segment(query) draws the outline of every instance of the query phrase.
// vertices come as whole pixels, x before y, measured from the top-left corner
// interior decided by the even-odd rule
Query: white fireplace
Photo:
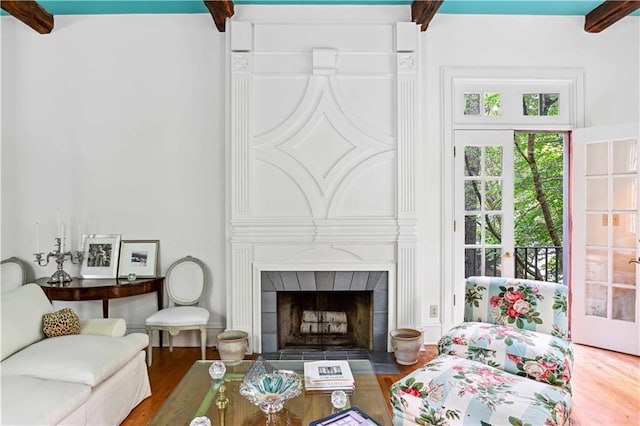
[[[227,105],[228,109],[227,174],[228,215],[227,328],[250,332],[250,351],[262,352],[263,307],[265,295],[262,290],[261,274],[266,271],[383,271],[387,273],[387,330],[403,326],[418,327],[420,322],[416,281],[416,247],[415,164],[417,136],[418,27],[410,22],[397,22],[397,17],[382,15],[376,20],[359,23],[335,23],[328,19],[312,22],[309,13],[294,22],[278,22],[276,18],[256,21],[239,13],[229,25]]]

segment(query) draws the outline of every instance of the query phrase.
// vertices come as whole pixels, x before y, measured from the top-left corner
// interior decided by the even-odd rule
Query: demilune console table
[[[55,300],[62,301],[79,301],[102,300],[103,306],[103,317],[108,319],[109,313],[109,299],[119,298],[145,294],[156,292],[157,296],[157,305],[159,311],[163,306],[163,291],[164,277],[146,278],[141,278],[131,281],[125,278],[121,279],[91,279],[73,278],[73,281],[65,283],[64,285],[47,283],[48,277],[44,277],[36,280],[51,301]]]

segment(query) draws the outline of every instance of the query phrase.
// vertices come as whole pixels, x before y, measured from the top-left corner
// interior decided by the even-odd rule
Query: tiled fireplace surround
[[[277,296],[278,291],[314,293],[318,291],[335,293],[335,297],[340,297],[348,292],[371,291],[373,295],[372,310],[372,344],[370,348],[363,348],[384,353],[387,349],[388,319],[388,273],[384,271],[263,271],[261,275],[261,318],[262,352],[276,352],[282,349],[278,343]]]

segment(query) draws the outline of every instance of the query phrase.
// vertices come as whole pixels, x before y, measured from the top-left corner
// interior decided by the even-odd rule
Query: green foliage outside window
[[[563,243],[563,135],[559,133],[535,133],[517,132],[514,138],[514,242],[516,247],[532,247],[550,246],[561,247]],[[475,146],[467,146],[465,150],[465,176],[479,178],[467,180],[465,186],[465,210],[470,211],[477,211],[477,214],[468,213],[465,219],[465,244],[481,244],[482,229],[484,231],[484,245],[500,245],[502,241],[502,214],[491,213],[502,209],[502,149],[498,146],[479,147]],[[520,271],[527,271],[528,276],[542,279],[545,275],[545,271],[559,269],[559,277],[553,275],[551,280],[561,280],[562,250],[546,256],[543,263],[530,258],[530,264],[518,258]],[[480,254],[480,249],[469,249],[466,255],[468,272],[481,273],[473,270],[479,263],[476,259]],[[500,262],[500,250],[486,250],[486,263]],[[486,214],[479,214],[482,206]]]
[[[515,137],[514,174],[514,194],[515,226],[514,233],[516,246],[548,245],[562,245],[563,222],[563,139],[561,134],[555,133],[516,133]],[[546,223],[542,205],[544,202],[548,207],[551,221]],[[540,187],[541,193],[536,193],[536,184]],[[532,166],[536,168],[537,177],[532,170]],[[534,149],[530,151],[529,143]]]

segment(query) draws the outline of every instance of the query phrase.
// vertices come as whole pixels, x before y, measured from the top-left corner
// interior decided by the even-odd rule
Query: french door
[[[638,284],[640,280],[640,240],[640,162],[638,124],[612,127],[579,129],[573,132],[572,189],[572,216],[573,220],[571,268],[571,338],[575,342],[632,354],[640,355],[640,333]]]
[[[454,134],[456,151],[455,156],[455,239],[456,260],[464,258],[464,269],[456,261],[455,283],[464,283],[465,278],[472,275],[480,275],[514,277],[513,195],[513,162],[514,132],[509,130],[456,130]]]

